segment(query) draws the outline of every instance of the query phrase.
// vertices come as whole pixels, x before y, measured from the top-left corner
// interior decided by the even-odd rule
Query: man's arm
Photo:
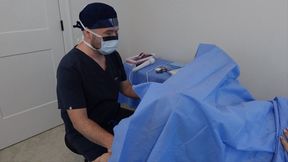
[[[288,151],[288,140],[287,142],[288,134],[288,130],[286,127],[284,130],[284,136],[281,136],[280,139],[283,146],[286,151],[287,153]]]
[[[113,135],[108,132],[95,122],[89,119],[87,115],[87,111],[86,108],[82,108],[80,109],[75,109],[67,110],[69,117],[75,129],[92,142],[102,146],[108,149],[111,149],[113,140]]]
[[[120,88],[121,94],[122,92],[125,96],[137,99],[139,99],[138,95],[136,94],[132,87],[131,83],[127,80],[123,81],[120,83]]]
[[[92,162],[108,162],[109,158],[111,157],[112,153],[108,153],[110,152],[106,153],[105,153],[100,156],[94,161]]]

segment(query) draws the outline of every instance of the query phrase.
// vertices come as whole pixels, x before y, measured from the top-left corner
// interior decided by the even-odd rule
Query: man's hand
[[[120,89],[121,93],[128,97],[135,98],[135,99],[139,99],[139,98],[135,92],[132,87],[132,84],[127,80],[123,81],[120,83]]]
[[[280,140],[283,146],[287,153],[288,151],[288,140],[287,142],[288,136],[288,130],[286,127],[284,130],[284,136],[282,136],[281,135]]]
[[[112,154],[110,153],[112,152],[107,152],[109,153],[105,153],[103,154],[95,160],[92,162],[108,162],[108,160]]]

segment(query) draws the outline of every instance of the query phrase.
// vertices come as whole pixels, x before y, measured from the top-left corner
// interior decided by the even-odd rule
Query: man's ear
[[[84,30],[83,31],[84,38],[87,38],[91,40],[92,38],[92,33],[88,32],[90,31]]]

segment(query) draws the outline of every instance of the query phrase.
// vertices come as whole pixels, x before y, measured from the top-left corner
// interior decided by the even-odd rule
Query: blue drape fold
[[[121,121],[114,129],[115,135],[112,150],[113,154],[108,162],[272,162],[283,162],[287,161],[287,154],[283,149],[279,141],[279,137],[282,133],[283,128],[288,126],[288,99],[283,97],[278,97],[271,101],[261,101],[255,100],[248,90],[241,85],[237,79],[240,73],[238,65],[222,50],[215,45],[205,44],[200,44],[198,48],[196,56],[194,60],[183,68],[176,74],[163,83],[148,83],[136,86],[135,90],[141,98],[141,102],[132,116]]]

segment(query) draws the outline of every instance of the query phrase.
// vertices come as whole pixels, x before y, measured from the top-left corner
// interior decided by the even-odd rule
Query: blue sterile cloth
[[[167,60],[165,60],[160,58],[156,58],[154,63],[147,66],[139,70],[134,72],[132,70],[133,68],[134,67],[126,63],[124,63],[124,66],[127,78],[133,85],[136,85],[147,82],[156,82],[161,83],[168,79],[171,75],[168,72],[158,73],[155,72],[155,68],[163,66],[167,68],[167,70],[171,70],[176,69],[181,67],[177,67],[177,63],[174,64],[176,65],[170,64],[174,62]],[[125,104],[132,108],[136,108],[138,105],[140,101],[140,100],[131,99],[131,98],[125,96],[120,93],[119,92],[118,102],[122,104]]]
[[[164,66],[170,69],[170,65],[169,64],[173,61],[165,60],[160,58],[156,58],[154,63],[147,66],[137,71],[133,72],[132,71],[133,67],[132,66],[128,64],[124,64],[124,69],[125,67],[126,74],[132,84],[135,85],[145,82],[157,82],[161,83],[168,79],[171,76],[167,73],[157,73],[155,72],[155,68],[162,66]]]
[[[287,161],[287,154],[283,149],[278,137],[282,134],[282,129],[288,126],[288,98],[278,97],[271,101],[256,101],[246,89],[240,85],[237,79],[239,75],[239,69],[236,63],[223,51],[214,45],[205,44],[201,44],[198,49],[195,60],[183,68],[176,74],[163,83],[147,83],[135,87],[137,94],[141,97],[141,101],[135,112],[132,116],[121,121],[114,129],[115,134],[112,149],[113,154],[108,162],[272,162],[283,162]]]

